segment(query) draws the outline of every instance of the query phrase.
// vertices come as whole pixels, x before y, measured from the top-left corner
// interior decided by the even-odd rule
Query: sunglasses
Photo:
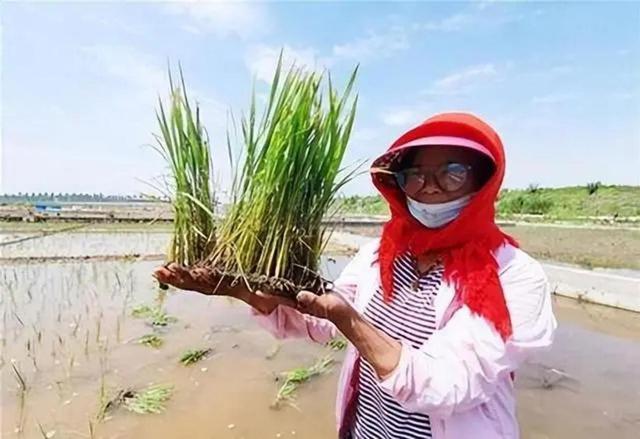
[[[447,192],[454,192],[462,188],[468,180],[471,173],[472,165],[454,162],[450,162],[441,165],[434,169],[432,168],[413,167],[395,171],[378,168],[374,172],[391,175],[393,175],[398,185],[406,194],[410,196],[418,194],[423,190],[428,181],[433,180],[442,191]]]

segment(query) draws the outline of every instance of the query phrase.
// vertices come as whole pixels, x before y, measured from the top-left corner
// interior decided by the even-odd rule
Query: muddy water
[[[21,241],[14,244],[0,246],[0,258],[19,257],[62,257],[85,256],[100,256],[130,254],[161,254],[166,251],[170,234],[162,232],[149,233],[145,232],[88,232],[78,231],[71,233],[62,233],[33,239],[19,240],[39,235],[36,233],[22,233],[0,232],[0,244],[12,241]]]
[[[3,322],[2,361],[2,438],[41,438],[40,426],[54,438],[89,438],[91,422],[95,438],[270,438],[280,437],[325,438],[335,437],[333,409],[340,353],[333,353],[336,360],[334,371],[308,383],[297,392],[296,407],[271,408],[279,384],[274,380],[280,372],[311,363],[328,352],[325,347],[299,340],[279,342],[255,325],[244,306],[223,298],[210,298],[190,293],[159,293],[149,275],[155,262],[105,262],[93,263],[8,264],[0,266],[0,304]],[[519,414],[525,438],[580,438],[610,436],[618,438],[637,437],[640,415],[640,323],[638,315],[564,300],[555,303],[561,324],[554,348],[533,364],[528,365],[518,373]],[[175,390],[162,415],[135,415],[121,408],[111,412],[103,423],[95,422],[101,393],[111,395],[119,389],[141,388],[151,383],[173,384]],[[154,330],[143,320],[131,317],[131,309],[138,304],[152,304],[159,299],[168,313],[179,320],[156,332],[165,339],[160,350],[138,345],[137,338]],[[177,360],[186,349],[213,347],[213,355],[191,367],[181,366]],[[330,277],[338,272],[346,260],[339,258],[336,264],[328,263],[324,267]],[[28,384],[26,393],[20,393],[12,362]]]

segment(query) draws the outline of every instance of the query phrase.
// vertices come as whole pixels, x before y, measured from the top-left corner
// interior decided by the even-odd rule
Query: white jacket
[[[519,432],[515,410],[514,386],[511,374],[527,359],[542,349],[551,345],[557,324],[552,309],[548,282],[540,264],[520,249],[507,245],[498,250],[495,255],[499,268],[499,276],[512,322],[513,336],[505,343],[492,325],[483,318],[474,314],[465,306],[454,301],[454,288],[444,281],[435,299],[437,330],[421,348],[415,349],[407,343],[403,344],[399,363],[394,371],[379,383],[382,389],[395,398],[406,410],[424,413],[430,415],[433,439],[470,439],[519,438]],[[379,240],[363,246],[334,283],[337,290],[343,293],[358,312],[362,313],[380,285],[379,268],[375,260]],[[331,322],[300,313],[292,308],[279,307],[269,315],[257,315],[258,320],[277,337],[306,337],[323,344],[336,335],[337,331]],[[346,405],[354,392],[350,385],[357,352],[349,345],[341,373],[336,408],[338,427],[343,424]]]

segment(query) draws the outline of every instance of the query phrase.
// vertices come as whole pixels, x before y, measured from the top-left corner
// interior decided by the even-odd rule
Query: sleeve
[[[512,337],[505,343],[490,323],[483,318],[474,314],[466,307],[462,307],[442,329],[437,331],[419,350],[403,343],[399,364],[389,375],[380,379],[380,387],[393,397],[407,410],[447,417],[453,413],[467,410],[487,401],[495,391],[500,380],[516,369],[530,356],[551,345],[557,324],[552,310],[550,293],[546,277],[540,265],[529,257],[525,262],[511,265],[500,275],[514,330]]]
[[[313,341],[324,344],[337,335],[337,328],[330,321],[305,314],[286,306],[279,306],[269,314],[265,315],[252,308],[251,311],[260,325],[269,331],[277,338],[307,338]],[[349,303],[353,303],[357,292],[359,276],[366,264],[371,261],[375,250],[375,242],[363,246],[345,267],[338,278],[333,283],[333,290],[337,293],[343,295]]]

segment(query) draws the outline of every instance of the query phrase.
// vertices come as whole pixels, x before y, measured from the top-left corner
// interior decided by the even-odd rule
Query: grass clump
[[[166,326],[171,323],[175,323],[177,320],[177,318],[168,314],[159,306],[152,307],[148,305],[140,305],[133,308],[131,313],[133,317],[138,318],[143,318],[147,319],[148,323],[154,326]]]
[[[594,182],[587,185],[555,188],[543,188],[536,185],[531,185],[526,189],[502,189],[496,208],[499,217],[509,217],[513,215],[544,215],[544,219],[573,220],[592,222],[600,218],[607,217],[618,222],[637,224],[640,216],[640,186],[606,185],[599,182]],[[389,215],[386,203],[379,195],[372,196],[353,196],[341,198],[338,202],[343,213],[350,215]]]
[[[173,386],[167,385],[151,385],[145,389],[138,391],[130,389],[119,390],[113,398],[104,400],[99,409],[97,420],[101,421],[105,419],[106,415],[120,407],[123,407],[128,410],[140,414],[157,414],[164,411],[166,401],[171,397],[173,390]]]
[[[507,198],[501,201],[498,206],[498,212],[505,215],[514,214],[534,214],[543,215],[549,213],[553,206],[553,201],[542,194],[538,188],[533,192],[521,193],[516,196]]]
[[[182,365],[187,366],[194,364],[200,361],[209,355],[210,355],[213,350],[210,348],[205,349],[199,349],[189,350],[183,354],[179,361]]]
[[[326,373],[331,370],[334,359],[330,356],[325,356],[318,359],[314,364],[309,367],[302,367],[283,373],[284,381],[280,387],[273,402],[272,407],[277,408],[286,403],[290,405],[294,405],[295,393],[300,386],[314,377]]]
[[[212,250],[215,240],[215,228],[213,212],[214,202],[214,194],[212,184],[212,166],[208,136],[200,118],[200,109],[196,103],[194,107],[188,98],[181,68],[180,70],[180,82],[176,85],[169,70],[170,98],[167,109],[160,98],[156,114],[161,135],[154,135],[158,145],[155,149],[159,152],[168,164],[171,172],[171,181],[169,189],[174,216],[173,225],[173,234],[168,256],[169,260],[185,265],[191,265],[204,259]]]
[[[168,314],[163,310],[158,308],[150,317],[149,321],[152,326],[167,326],[168,324],[177,322],[177,318]]]
[[[140,337],[139,341],[137,342],[148,347],[156,348],[157,349],[159,348],[163,345],[164,341],[162,338],[155,334],[147,334]]]
[[[124,401],[124,407],[128,410],[140,414],[160,413],[164,411],[165,407],[165,402],[172,396],[173,387],[168,385],[153,385],[141,391],[133,392],[129,395],[125,396]]]
[[[132,309],[131,314],[133,317],[138,318],[146,318],[151,316],[154,312],[154,308],[149,306],[150,305],[137,305]]]
[[[342,94],[338,93],[327,75],[311,72],[292,66],[287,72],[283,71],[280,58],[266,105],[259,118],[254,94],[248,115],[241,120],[244,154],[242,166],[236,166],[232,192],[232,203],[228,213],[219,226],[216,245],[208,263],[223,273],[231,273],[243,276],[260,289],[290,295],[302,287],[314,291],[320,290],[324,284],[317,274],[320,255],[326,244],[328,236],[321,222],[333,206],[337,192],[355,173],[342,170],[341,164],[353,126],[357,99],[351,97],[357,69],[352,74]],[[259,284],[265,280],[277,280],[268,285]]]

